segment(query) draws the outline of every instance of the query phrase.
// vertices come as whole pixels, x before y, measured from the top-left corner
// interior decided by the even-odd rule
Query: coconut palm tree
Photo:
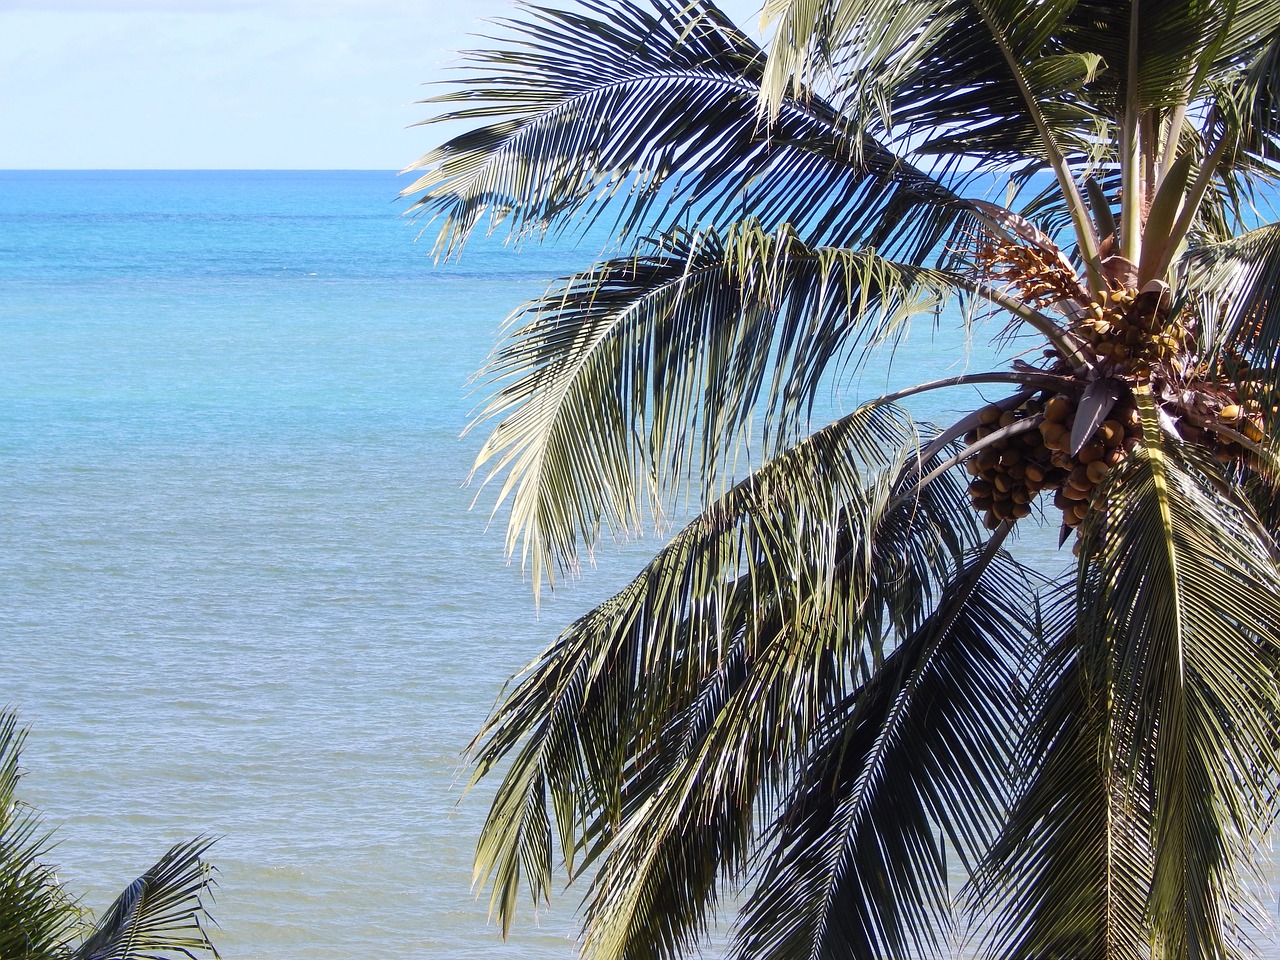
[[[478,227],[529,239],[610,219],[619,250],[520,309],[484,373],[493,390],[478,419],[492,428],[476,465],[510,513],[508,541],[538,584],[573,569],[605,532],[631,533],[694,502],[696,514],[622,591],[567,627],[512,686],[473,745],[477,777],[501,776],[475,866],[506,932],[524,886],[537,902],[551,893],[554,861],[585,883],[583,954],[593,958],[670,958],[695,952],[731,904],[726,953],[738,958],[897,958],[948,954],[1028,958],[1247,957],[1264,914],[1257,898],[1256,850],[1276,815],[1280,749],[1280,458],[1280,223],[1268,223],[1264,202],[1280,168],[1280,3],[1275,0],[767,0],[765,50],[707,0],[598,0],[566,10],[526,7],[490,50],[468,54],[463,81],[433,101],[470,128],[417,161],[416,213],[440,220],[437,254],[452,256]],[[921,311],[935,323],[996,324],[1013,357],[993,370],[936,378],[815,424],[818,396],[884,354]],[[913,393],[977,386],[994,400],[939,428],[915,423],[898,403]],[[1048,580],[1020,559],[1009,533],[1032,523],[1059,530],[1067,576]]]
[[[211,869],[201,857],[213,841],[203,838],[176,845],[123,892],[97,922],[63,887],[48,859],[52,841],[38,814],[15,797],[24,732],[11,709],[0,710],[0,956],[8,960],[168,960],[180,957],[196,960],[200,952],[218,956],[205,931],[208,916],[202,899],[212,885]]]

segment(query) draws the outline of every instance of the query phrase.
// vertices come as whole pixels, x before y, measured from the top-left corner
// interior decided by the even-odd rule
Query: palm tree
[[[631,533],[694,502],[698,512],[623,590],[566,628],[513,685],[472,746],[477,776],[501,775],[475,860],[505,934],[524,885],[536,903],[551,893],[553,860],[585,883],[583,955],[594,958],[668,958],[695,952],[727,903],[736,914],[725,950],[738,958],[895,958],[944,954],[963,937],[975,955],[1027,958],[1247,957],[1263,920],[1254,856],[1276,813],[1280,753],[1280,457],[1280,227],[1258,210],[1280,170],[1280,1],[1267,0],[767,0],[771,42],[765,51],[707,0],[598,0],[565,11],[526,6],[491,50],[469,53],[463,81],[433,101],[471,127],[417,161],[416,213],[441,220],[437,255],[454,255],[475,228],[504,229],[519,240],[612,219],[620,250],[520,309],[485,372],[493,391],[478,420],[492,426],[476,464],[510,512],[508,540],[538,584],[574,568],[605,531]],[[998,369],[926,382],[813,425],[818,394],[882,356],[921,311],[942,323],[1000,319],[1001,340],[1021,353]],[[939,429],[914,423],[897,403],[913,393],[976,385],[998,399]],[[1013,527],[1049,523],[1075,551],[1068,576],[1046,580],[1008,548]]]
[[[64,890],[53,867],[46,863],[52,842],[38,815],[15,797],[24,732],[11,709],[0,710],[0,956],[8,960],[169,960],[180,956],[196,960],[199,952],[218,956],[204,929],[209,918],[202,898],[212,885],[211,869],[201,858],[212,842],[207,837],[176,845],[129,886],[95,924],[89,913]]]

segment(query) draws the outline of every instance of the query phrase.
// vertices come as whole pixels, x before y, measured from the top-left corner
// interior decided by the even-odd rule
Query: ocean
[[[215,834],[217,946],[228,959],[312,960],[497,957],[537,960],[574,957],[576,888],[522,917],[505,946],[471,890],[471,858],[489,788],[464,796],[462,752],[512,673],[534,657],[570,619],[617,588],[656,546],[602,547],[599,566],[536,608],[529,584],[503,557],[501,523],[489,524],[489,500],[464,484],[481,436],[460,436],[481,393],[468,386],[509,311],[600,251],[602,236],[519,250],[480,236],[456,263],[433,265],[430,239],[402,215],[401,180],[389,172],[0,172],[0,703],[14,705],[29,728],[21,793],[57,829],[60,878],[98,910],[175,841]],[[974,370],[988,349],[951,324],[935,333],[925,320],[899,350],[891,375],[877,366],[856,382],[833,387],[828,403],[838,411],[889,385]],[[941,419],[960,411],[967,398],[952,394],[921,413]],[[1066,555],[1032,537],[1042,567],[1057,570]]]
[[[474,401],[465,381],[483,361],[505,314],[559,271],[566,257],[481,243],[456,265],[436,268],[395,198],[401,184],[392,173],[0,173],[0,625],[5,659],[0,694],[30,728],[22,792],[58,828],[60,877],[99,909],[176,840],[216,834],[218,946],[228,958],[491,957],[501,940],[470,892],[470,855],[486,803],[461,797],[460,754],[510,675],[554,637],[555,625],[608,588],[570,590],[536,615],[532,597],[464,483],[478,441],[458,441]],[[508,956],[572,957],[572,902],[521,926]]]

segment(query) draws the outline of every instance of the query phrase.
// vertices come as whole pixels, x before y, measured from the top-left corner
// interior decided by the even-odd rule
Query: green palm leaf
[[[1280,27],[1274,27],[1266,41],[1258,45],[1236,89],[1234,98],[1244,119],[1242,137],[1246,154],[1271,163],[1270,172],[1274,175],[1276,162],[1280,161]],[[1266,15],[1276,15],[1273,7],[1265,11]],[[1266,30],[1264,22],[1258,24],[1258,29]]]
[[[604,522],[628,532],[640,529],[647,509],[659,517],[680,497],[682,481],[700,470],[702,491],[711,492],[731,471],[758,415],[763,415],[763,455],[770,456],[800,435],[825,374],[856,348],[890,339],[912,313],[937,307],[951,280],[929,269],[905,268],[874,253],[806,246],[787,230],[768,234],[758,224],[742,223],[724,237],[709,232],[673,235],[644,255],[601,263],[590,273],[569,280],[526,308],[525,316],[483,373],[498,385],[480,420],[499,420],[477,458],[477,468],[489,469],[488,483],[503,477],[498,503],[513,498],[507,548],[513,551],[523,539],[525,560],[539,583],[548,558],[572,569],[580,542],[593,546]]]
[[[1219,243],[1197,246],[1187,253],[1183,267],[1187,275],[1197,279],[1198,312],[1206,326],[1203,335],[1207,346],[1226,364],[1246,362],[1264,375],[1263,387],[1273,390],[1280,386],[1280,298],[1275,293],[1280,287],[1280,223],[1272,223]]]
[[[777,0],[766,5],[765,16],[777,23],[764,85],[769,102],[776,110],[787,91],[798,92],[830,75],[834,101],[844,115],[873,130],[891,124],[899,138],[919,138],[922,153],[956,149],[1011,160],[1044,153],[1038,130],[1049,129],[1075,143],[1086,112],[1076,92],[1098,67],[1097,55],[1077,53],[1063,46],[1058,35],[1075,4],[1065,3],[1026,4],[999,0],[938,2],[904,4],[872,0]]]
[[[212,884],[210,866],[201,858],[214,841],[208,838],[198,838],[174,846],[122,893],[97,923],[92,933],[75,952],[73,960],[162,960],[178,955],[194,959],[200,951],[219,956],[207,934],[208,913],[204,901]]]
[[[1246,502],[1221,495],[1213,467],[1175,459],[1154,445],[1125,470],[1106,515],[1106,533],[1098,533],[1099,560],[1086,564],[1080,581],[1083,643],[1114,648],[1116,714],[1131,725],[1110,732],[1121,769],[1150,769],[1154,814],[1150,837],[1155,853],[1151,911],[1157,943],[1172,954],[1180,950],[1226,956],[1249,898],[1242,882],[1250,871],[1270,806],[1270,782],[1280,763],[1280,707],[1276,682],[1280,628],[1280,575],[1273,544],[1254,522]]]
[[[55,869],[47,861],[53,844],[37,813],[16,798],[19,775],[19,762],[25,731],[18,727],[16,715],[11,709],[0,710],[0,957],[51,958],[59,955],[65,942],[78,930],[82,920],[81,910],[58,881]]]
[[[879,668],[887,645],[917,628],[976,532],[956,509],[963,496],[950,473],[912,494],[914,435],[892,409],[870,406],[840,421],[748,477],[677,536],[631,586],[571,627],[530,671],[488,724],[476,756],[479,777],[515,750],[480,842],[476,877],[495,876],[493,907],[508,920],[522,866],[535,897],[545,895],[550,884],[549,792],[565,854],[585,853],[584,866],[608,852],[589,897],[587,941],[598,956],[670,956],[697,934],[720,878],[739,877],[757,803],[770,806],[828,709]]]
[[[983,936],[989,943],[989,956],[1054,960],[1091,956],[1105,960],[1148,960],[1147,902],[1153,873],[1149,771],[1134,771],[1131,779],[1104,762],[1112,723],[1107,650],[1084,649],[1075,631],[1076,605],[1070,589],[1056,588],[1048,599],[1045,644],[1027,700],[1036,707],[1013,769],[1025,771],[1026,784],[969,895],[995,916]]]
[[[863,958],[938,955],[951,923],[945,845],[970,852],[983,850],[1002,815],[1013,732],[1021,727],[1018,668],[1020,647],[1035,629],[1035,601],[1022,570],[994,554],[998,539],[953,578],[930,617],[892,653],[869,682],[834,710],[774,828],[773,853],[757,878],[735,941],[735,955],[744,958]]]
[[[1018,947],[1011,953],[1002,939],[998,955],[1138,957],[1149,940],[1157,957],[1240,955],[1245,930],[1256,929],[1261,915],[1248,890],[1258,847],[1272,816],[1272,784],[1280,762],[1280,700],[1275,679],[1280,662],[1280,574],[1274,546],[1242,499],[1222,496],[1222,481],[1213,465],[1183,458],[1173,446],[1154,445],[1131,457],[1106,489],[1106,506],[1083,543],[1075,629],[1046,662],[1040,719],[1026,759],[1037,768],[996,852],[1018,889],[1000,931]]]
[[[624,1],[592,5],[590,13],[532,8],[529,23],[510,24],[511,48],[474,54],[465,89],[427,102],[464,104],[431,120],[494,121],[439,146],[408,169],[427,171],[403,193],[420,194],[413,211],[443,221],[436,252],[454,253],[471,230],[487,218],[490,228],[506,220],[515,234],[541,233],[555,220],[592,219],[607,207],[628,233],[656,214],[666,226],[694,216],[703,225],[754,217],[770,228],[784,222],[812,243],[876,247],[916,260],[951,238],[965,206],[941,182],[906,163],[868,136],[850,136],[831,107],[814,97],[788,101],[770,130],[762,129],[756,107],[765,54],[710,2],[672,3],[659,0],[652,14]]]
[[[978,930],[993,956],[1030,959],[1240,957],[1248,950],[1250,856],[1274,816],[1280,745],[1276,418],[1280,405],[1277,226],[1254,228],[1260,188],[1280,172],[1280,1],[767,0],[774,36],[765,54],[708,2],[611,0],[561,11],[532,8],[499,50],[472,55],[468,88],[442,97],[450,119],[481,123],[420,160],[417,213],[444,218],[438,252],[452,252],[482,222],[524,236],[612,217],[629,252],[564,281],[519,313],[485,373],[494,391],[479,418],[493,427],[476,466],[511,511],[508,550],[523,548],[538,582],[611,530],[628,534],[694,500],[707,505],[625,590],[576,622],[529,669],[473,744],[479,778],[508,763],[478,847],[476,880],[493,882],[492,908],[509,924],[523,880],[536,900],[549,895],[557,845],[573,878],[591,870],[583,951],[594,958],[669,959],[694,951],[728,893],[747,895],[734,946],[743,957],[930,955],[963,929]],[[968,316],[1005,312],[1008,332],[1044,338],[1008,368],[911,386],[806,438],[820,385],[867,362],[915,309],[935,309],[954,290]],[[1010,523],[1057,513],[1082,558],[1071,582],[1035,590],[1015,562],[996,553]],[[962,416],[925,446],[886,404],[927,389],[1006,383],[1011,395]],[[958,902],[946,887],[948,865],[971,871]],[[997,532],[978,561],[977,511]],[[1007,182],[1004,207],[987,196]]]
[[[49,833],[42,828],[39,816],[15,798],[20,753],[25,734],[12,710],[0,710],[0,957],[22,960],[171,960],[178,955],[196,960],[198,952],[218,956],[205,931],[208,915],[203,900],[212,885],[210,867],[200,858],[213,841],[202,839],[177,845],[124,892],[95,926],[86,911],[66,893],[47,859],[52,846]]]

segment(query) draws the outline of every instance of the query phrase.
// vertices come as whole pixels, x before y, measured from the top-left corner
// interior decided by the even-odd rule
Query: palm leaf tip
[[[196,960],[202,953],[217,958],[218,953],[208,934],[208,925],[214,923],[206,905],[212,898],[214,868],[202,858],[215,838],[200,837],[175,845],[121,894],[97,923],[93,931],[75,953],[74,960],[167,960],[178,955]]]
[[[41,827],[38,815],[14,797],[19,773],[18,762],[25,731],[18,727],[14,711],[0,708],[0,956],[8,960],[174,960],[179,957],[199,960],[199,955],[218,956],[205,927],[213,921],[205,908],[213,887],[212,869],[202,858],[213,841],[205,836],[173,846],[158,862],[127,887],[95,926],[86,910],[64,890],[47,858],[52,845],[49,833]]]
[[[712,496],[744,451],[744,434],[758,428],[764,457],[774,456],[805,435],[818,392],[837,368],[851,374],[859,347],[896,341],[914,314],[935,312],[948,293],[949,277],[941,272],[897,263],[872,251],[808,245],[788,229],[769,230],[751,219],[735,222],[728,230],[674,231],[649,243],[636,256],[605,261],[589,272],[567,280],[524,309],[519,323],[483,373],[496,389],[478,419],[496,422],[476,465],[512,504],[507,550],[523,549],[538,584],[543,571],[576,570],[579,546],[591,549],[605,527],[626,534],[640,529],[644,516],[662,517],[678,506],[685,483],[699,481],[703,498]],[[614,376],[620,367],[631,371],[622,383]]]
[[[893,626],[915,624],[929,604],[930,585],[951,570],[977,533],[961,512],[963,493],[954,472],[912,493],[919,462],[919,438],[909,417],[890,405],[868,404],[762,467],[697,517],[627,589],[574,624],[543,656],[496,713],[477,752],[478,773],[486,772],[507,752],[513,753],[477,851],[477,878],[493,880],[495,909],[508,921],[521,872],[535,898],[544,896],[550,882],[547,794],[554,804],[562,851],[602,863],[588,896],[587,944],[594,957],[674,956],[699,938],[723,887],[745,876],[759,797],[769,795],[766,758],[799,752],[824,710]],[[672,784],[664,799],[649,793],[658,782]],[[822,664],[818,677],[806,673],[810,664]]]
[[[53,842],[38,813],[16,797],[21,774],[20,757],[27,730],[19,726],[17,715],[12,709],[4,708],[0,710],[0,957],[56,956],[65,943],[74,938],[82,923],[82,910],[63,888],[49,859]]]

